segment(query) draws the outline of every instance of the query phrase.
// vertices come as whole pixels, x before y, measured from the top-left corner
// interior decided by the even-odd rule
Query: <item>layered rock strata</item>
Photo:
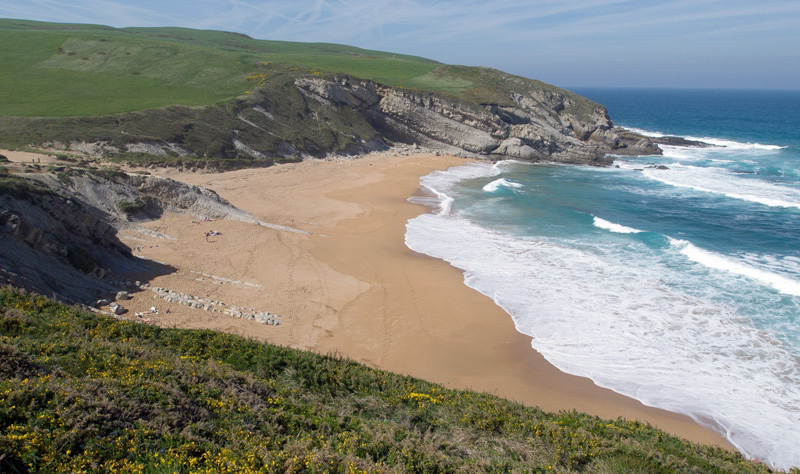
[[[349,108],[355,110],[388,141],[419,145],[435,151],[496,159],[511,159],[588,164],[608,164],[607,154],[641,155],[661,153],[658,148],[649,138],[613,126],[605,108],[575,95],[543,90],[527,93],[509,92],[506,104],[476,104],[443,96],[386,87],[370,82],[345,78],[298,78],[294,83],[309,98],[333,108]]]

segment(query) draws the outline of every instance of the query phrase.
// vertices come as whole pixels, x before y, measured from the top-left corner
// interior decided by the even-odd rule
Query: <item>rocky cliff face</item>
[[[211,166],[224,169],[248,166],[267,166],[277,162],[332,155],[355,155],[386,149],[395,144],[419,146],[429,151],[495,159],[513,159],[602,165],[608,163],[607,154],[657,154],[661,152],[649,138],[613,127],[604,107],[570,92],[535,81],[490,70],[467,68],[469,72],[483,75],[477,83],[485,86],[459,96],[387,87],[376,83],[347,77],[313,76],[285,77],[226,104],[208,107],[177,106],[103,117],[43,118],[0,117],[0,140],[21,145],[50,143],[97,157],[127,153],[137,159],[137,154],[146,154],[150,163],[161,158],[166,166]]]
[[[250,215],[236,208],[210,190],[177,182],[169,179],[139,174],[129,174],[116,170],[73,170],[59,174],[43,173],[28,177],[7,177],[0,181],[0,282],[11,283],[48,296],[55,296],[70,302],[89,304],[118,290],[120,274],[132,272],[160,273],[174,270],[155,263],[134,257],[130,249],[117,238],[117,230],[136,226],[136,221],[153,219],[166,210],[217,219],[222,218],[256,222]]]
[[[48,296],[57,296],[71,302],[89,302],[104,292],[110,292],[114,289],[102,279],[109,268],[125,271],[137,270],[137,263],[128,249],[116,237],[116,231],[110,223],[99,217],[97,213],[76,200],[51,191],[37,184],[21,182],[15,183],[11,193],[6,186],[0,193],[0,280],[18,285]]]
[[[349,79],[298,78],[294,83],[308,97],[329,107],[354,109],[382,136],[391,141],[419,145],[437,151],[498,159],[512,159],[592,164],[604,164],[606,154],[660,154],[657,146],[645,137],[615,128],[603,107],[577,96],[544,90],[518,92],[511,90],[503,104],[474,104],[446,97],[385,87],[365,81]]]

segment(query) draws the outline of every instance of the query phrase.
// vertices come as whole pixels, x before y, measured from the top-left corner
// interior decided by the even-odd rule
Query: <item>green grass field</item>
[[[432,383],[365,367],[351,361],[274,346],[218,332],[168,329],[88,313],[13,289],[0,287],[0,472],[104,472],[185,473],[218,472],[337,472],[628,472],[649,473],[690,472],[770,472],[763,466],[718,448],[695,445],[635,421],[611,421],[573,412],[554,414],[485,394],[445,389]]]
[[[257,82],[252,77],[271,73],[276,67],[302,74],[314,73],[344,74],[389,85],[457,95],[472,88],[472,81],[436,73],[443,65],[423,58],[365,50],[341,45],[285,42],[258,40],[234,33],[173,28],[133,28],[117,29],[106,27],[42,23],[16,20],[0,20],[0,94],[4,99],[0,104],[0,116],[82,116],[115,114],[169,105],[211,105],[230,100],[254,88]]]

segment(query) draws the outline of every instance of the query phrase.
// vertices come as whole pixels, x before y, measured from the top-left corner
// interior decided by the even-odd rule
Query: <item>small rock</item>
[[[122,306],[115,303],[112,303],[110,306],[111,311],[116,315],[121,315],[127,312],[127,309],[126,309]]]
[[[99,308],[103,306],[105,306],[109,304],[109,301],[106,299],[100,299],[96,301],[94,305],[95,308]]]
[[[131,298],[130,294],[126,291],[119,291],[116,295],[115,300],[127,300],[131,299]]]

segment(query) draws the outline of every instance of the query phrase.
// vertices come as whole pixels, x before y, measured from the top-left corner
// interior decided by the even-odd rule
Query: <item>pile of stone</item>
[[[263,312],[248,308],[238,308],[235,306],[228,307],[225,303],[218,301],[194,296],[159,287],[153,287],[149,288],[155,293],[155,298],[159,298],[171,303],[175,303],[197,309],[213,312],[220,312],[229,316],[244,319],[253,320],[263,324],[272,325],[276,325],[280,324],[279,315],[272,314],[268,312]]]
[[[126,308],[117,302],[131,299],[130,294],[126,291],[118,291],[115,297],[114,301],[110,302],[106,299],[101,299],[96,301],[94,305],[95,308],[100,308],[107,305],[114,316],[120,316],[128,312]]]
[[[151,287],[150,289],[155,293],[155,297],[159,298],[171,303],[176,303],[190,307],[212,312],[217,312],[221,311],[216,307],[225,307],[224,303],[218,301],[201,298],[160,287]]]
[[[232,317],[253,320],[260,323],[270,325],[276,325],[280,324],[279,315],[272,314],[268,312],[261,312],[246,308],[237,308],[235,305],[222,311],[226,314]]]

